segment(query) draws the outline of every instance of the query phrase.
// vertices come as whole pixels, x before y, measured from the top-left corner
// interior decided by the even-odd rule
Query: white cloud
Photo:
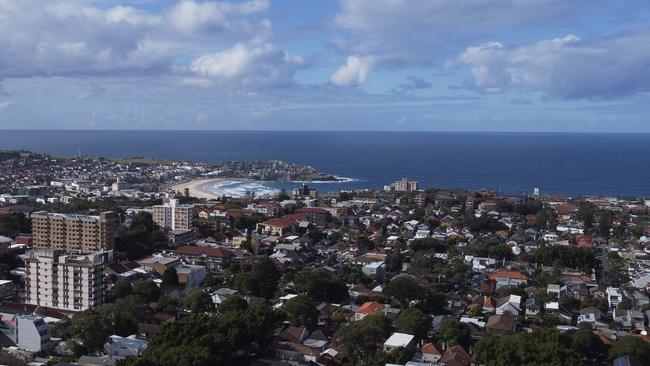
[[[346,55],[374,55],[379,66],[429,65],[451,53],[455,53],[469,43],[500,30],[507,32],[512,31],[511,27],[570,23],[574,21],[569,14],[575,9],[579,9],[584,13],[585,9],[580,7],[588,0],[433,0],[419,1],[397,0],[339,0],[341,9],[335,18],[335,24],[349,33],[334,40],[334,44]]]
[[[109,23],[118,23],[123,22],[134,26],[145,25],[152,26],[161,25],[163,21],[162,17],[157,15],[152,15],[135,8],[127,6],[117,6],[106,11],[106,18]]]
[[[0,80],[13,77],[54,76],[106,76],[168,74],[187,67],[186,60],[195,57],[198,52],[205,52],[207,38],[196,32],[207,32],[211,44],[258,38],[263,39],[270,31],[270,22],[265,19],[253,21],[256,15],[267,10],[270,6],[268,0],[252,0],[244,2],[182,0],[171,8],[147,11],[133,6],[111,6],[115,2],[107,2],[101,6],[95,6],[93,0],[0,0]]]
[[[237,17],[249,15],[264,12],[269,9],[270,5],[269,0],[253,0],[242,3],[220,2],[213,1],[199,2],[192,0],[183,0],[171,9],[169,13],[169,18],[172,25],[181,32],[190,33],[200,31],[221,31],[233,28],[234,24],[238,24]]]
[[[127,7],[119,7],[103,10],[85,5],[81,2],[69,0],[64,1],[24,0],[18,1],[0,0],[0,78],[63,75],[93,75],[161,71],[169,68],[174,58],[173,48],[170,41],[153,37],[147,28],[156,23],[156,17]]]
[[[648,46],[650,31],[631,32],[612,37],[589,40],[582,40],[573,35],[538,42],[528,45],[513,47],[507,47],[500,43],[494,42],[467,48],[454,63],[469,65],[473,77],[474,85],[481,90],[490,91],[499,91],[512,88],[523,88],[541,91],[552,97],[566,99],[614,97],[650,90],[650,50]]]
[[[217,84],[234,84],[246,87],[269,87],[291,83],[293,76],[298,69],[304,66],[304,61],[301,56],[290,54],[271,44],[249,45],[238,43],[234,47],[217,53],[204,55],[194,60],[191,65],[191,70],[199,77]],[[206,84],[201,80],[189,79],[188,82],[195,85]]]
[[[15,105],[15,103],[14,101],[4,100],[0,100],[0,112],[1,112]]]
[[[331,75],[330,80],[331,83],[338,86],[354,86],[363,84],[366,82],[368,73],[374,66],[376,62],[374,56],[367,56],[363,57],[357,56],[349,56],[347,59],[346,64],[342,65],[336,72]]]

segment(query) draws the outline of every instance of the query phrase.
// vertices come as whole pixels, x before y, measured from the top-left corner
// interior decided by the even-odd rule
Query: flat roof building
[[[193,208],[191,205],[181,205],[177,199],[170,199],[169,203],[161,205],[153,206],[153,219],[156,224],[161,227],[173,230],[189,230],[192,228]]]
[[[32,213],[32,244],[34,248],[60,250],[72,252],[87,253],[106,250],[112,250],[114,246],[114,237],[118,222],[117,213],[111,211],[103,212],[96,216],[72,214],[52,213],[44,211]]]
[[[26,293],[27,303],[42,306],[71,311],[82,311],[102,304],[104,299],[104,265],[112,261],[113,251],[104,251],[81,255],[68,255],[61,251],[46,249],[37,249],[28,253],[26,261]]]

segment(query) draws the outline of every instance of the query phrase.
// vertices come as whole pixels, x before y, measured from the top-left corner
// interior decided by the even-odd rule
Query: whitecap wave
[[[250,194],[254,194],[256,197],[271,196],[279,194],[281,190],[274,188],[264,185],[262,182],[252,181],[230,180],[226,180],[206,185],[204,189],[210,193],[215,195],[236,198],[244,197]]]
[[[332,176],[337,179],[335,180],[318,180],[306,181],[309,184],[330,184],[343,183],[347,183],[361,181],[360,179],[354,178],[345,177],[337,176]],[[291,181],[291,183],[301,183],[305,182],[305,181]]]

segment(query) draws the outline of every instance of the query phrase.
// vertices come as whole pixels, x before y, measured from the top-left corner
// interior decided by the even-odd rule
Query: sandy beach
[[[182,194],[184,193],[185,189],[189,189],[190,196],[198,198],[213,199],[219,199],[220,197],[216,195],[211,193],[207,190],[202,187],[224,181],[226,179],[220,178],[211,178],[209,179],[200,179],[173,185],[171,189]]]

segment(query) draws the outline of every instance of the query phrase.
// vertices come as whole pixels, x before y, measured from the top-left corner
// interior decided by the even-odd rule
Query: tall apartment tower
[[[170,199],[168,203],[161,205],[153,206],[153,219],[160,227],[175,230],[190,230],[192,225],[193,209],[191,205],[180,205],[177,199]]]
[[[419,189],[419,185],[417,181],[411,181],[407,179],[409,178],[402,178],[402,179],[393,183],[392,186],[395,191],[401,191],[405,192],[416,191]]]
[[[114,246],[114,234],[118,224],[118,218],[116,213],[111,211],[103,212],[97,216],[71,214],[49,213],[45,211],[40,211],[32,214],[32,225],[33,247],[39,249],[49,249],[85,253],[108,250],[112,250]]]
[[[82,255],[67,255],[63,251],[48,249],[36,249],[29,252],[26,262],[26,285],[27,303],[42,306],[71,311],[82,311],[102,304],[104,300],[104,265],[112,261],[113,251],[103,251]]]

